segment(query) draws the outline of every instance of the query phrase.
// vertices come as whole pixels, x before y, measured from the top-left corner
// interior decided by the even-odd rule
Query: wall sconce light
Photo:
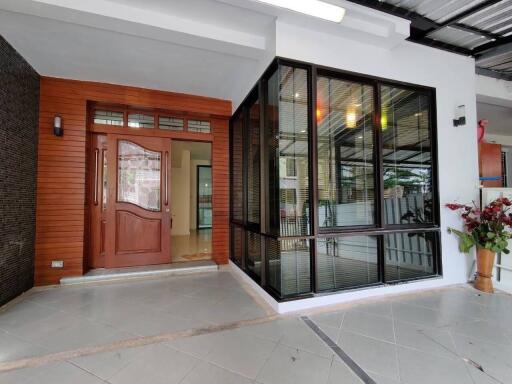
[[[56,115],[54,118],[53,131],[54,135],[59,137],[63,136],[62,119],[59,115]]]
[[[465,109],[465,105],[459,105],[456,110],[455,119],[453,120],[453,124],[456,128],[458,126],[465,125],[466,124]]]

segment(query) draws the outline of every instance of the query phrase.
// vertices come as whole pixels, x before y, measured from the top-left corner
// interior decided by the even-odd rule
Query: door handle
[[[94,189],[94,197],[93,199],[94,205],[98,205],[98,182],[99,176],[98,178],[99,166],[99,149],[95,148],[95,160]]]
[[[165,204],[167,207],[168,203],[168,180],[168,160],[169,154],[166,150],[165,155],[165,168],[164,166],[165,172],[165,178],[164,176],[165,184]],[[166,211],[169,212],[169,210]]]

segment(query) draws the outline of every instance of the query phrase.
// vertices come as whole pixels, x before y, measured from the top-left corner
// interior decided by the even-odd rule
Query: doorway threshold
[[[68,285],[88,283],[137,279],[155,277],[161,277],[186,274],[218,271],[218,265],[209,259],[204,261],[196,261],[167,264],[153,265],[134,267],[114,268],[110,269],[102,268],[91,270],[82,276],[61,278],[60,285]]]

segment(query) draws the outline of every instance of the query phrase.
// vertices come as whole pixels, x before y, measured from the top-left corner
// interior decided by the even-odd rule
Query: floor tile
[[[204,359],[211,353],[214,348],[219,342],[219,338],[223,338],[223,332],[213,333],[201,335],[190,337],[181,338],[163,343],[166,345],[179,351],[189,354],[198,358]]]
[[[252,380],[235,373],[226,370],[207,362],[202,362],[189,373],[180,384],[202,384],[206,383],[211,384],[251,384]]]
[[[263,384],[323,384],[327,383],[331,359],[322,357],[301,350],[288,347],[280,344],[273,352],[259,374],[256,381]]]
[[[328,384],[337,384],[341,383],[346,384],[363,384],[363,381],[350,370],[345,363],[342,362],[335,359],[332,363],[329,374]]]
[[[138,347],[134,348],[126,348],[111,352],[95,354],[72,359],[73,364],[99,377],[104,380],[108,380],[123,368],[136,359],[143,351],[147,350],[147,347]]]
[[[483,372],[488,376],[496,379],[504,383],[510,381],[512,377],[512,346],[505,346],[492,343],[470,337],[454,334],[453,338],[459,354],[463,359],[470,359],[471,363],[482,368]]]
[[[345,313],[344,311],[338,311],[334,312],[329,312],[317,314],[308,317],[318,325],[325,325],[339,329],[341,327]]]
[[[137,357],[108,380],[113,384],[128,384],[153,383],[157,384],[164,383],[170,384],[179,383],[193,368],[199,364],[200,360],[188,355],[162,345],[159,344],[146,347]]]
[[[397,321],[395,323],[396,343],[400,345],[436,355],[449,357],[453,358],[457,358],[456,348],[453,343],[451,335],[448,331],[441,328],[433,328],[422,325]]]
[[[0,362],[3,362],[15,360],[23,358],[37,356],[49,353],[49,351],[44,348],[23,340],[15,336],[9,334],[0,330]],[[7,348],[2,348],[1,346],[7,346]]]
[[[400,364],[400,377],[403,384],[471,384],[472,380],[464,363],[461,359],[451,359],[440,357],[410,349],[398,347],[399,360]]]
[[[392,300],[385,298],[380,301],[372,302],[366,304],[362,303],[358,304],[355,308],[359,311],[372,314],[381,316],[392,317]]]
[[[217,342],[206,359],[216,365],[249,378],[254,379],[276,346],[275,342],[270,341],[255,337],[239,331],[230,331],[221,333],[217,338]]]
[[[342,329],[351,332],[360,334],[393,343],[395,342],[395,338],[393,324],[393,320],[390,318],[363,312],[356,310],[351,310],[346,312],[343,322]]]
[[[15,383],[18,384],[66,384],[70,383],[77,384],[100,384],[105,382],[94,375],[66,362],[61,362],[59,363],[53,363],[39,367],[14,371],[7,373],[5,377],[0,372],[0,383],[5,384]]]
[[[340,339],[338,345],[360,366],[365,370],[371,371],[383,376],[393,379],[399,378],[398,371],[398,365],[396,353],[396,348],[394,344],[389,343],[364,336],[341,330]]]

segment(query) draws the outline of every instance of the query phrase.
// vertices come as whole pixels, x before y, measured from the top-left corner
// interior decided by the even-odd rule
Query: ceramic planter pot
[[[488,293],[493,293],[494,291],[492,281],[492,275],[495,257],[495,252],[484,248],[477,248],[477,276],[475,280],[474,287],[479,290]]]

